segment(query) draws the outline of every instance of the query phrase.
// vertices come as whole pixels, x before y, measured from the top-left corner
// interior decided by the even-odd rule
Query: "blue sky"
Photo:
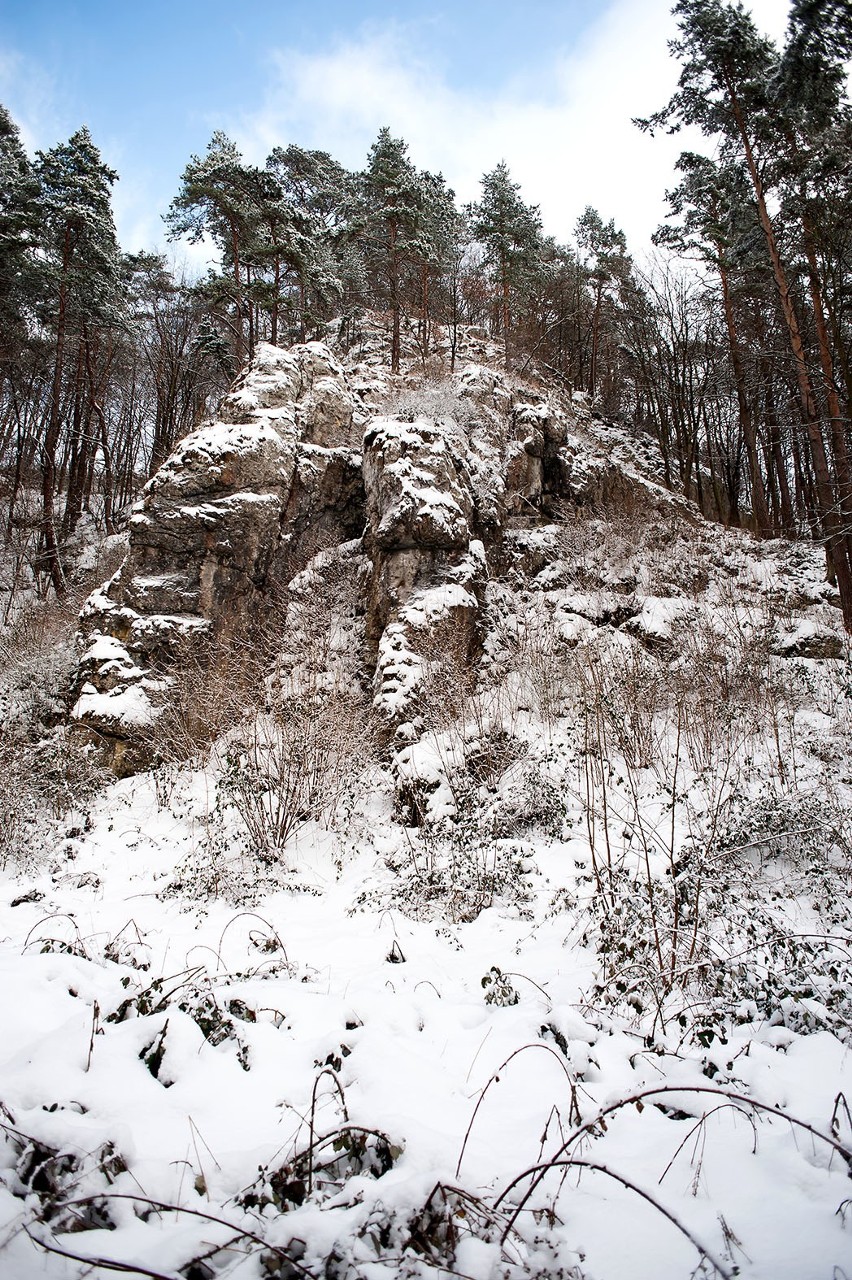
[[[666,54],[666,40],[673,32],[668,0],[463,0],[456,3],[323,0],[229,0],[152,0],[145,4],[97,0],[6,0],[0,12],[0,98],[16,119],[30,148],[52,146],[85,122],[104,155],[122,177],[115,190],[116,217],[124,248],[134,249],[164,242],[161,219],[190,154],[202,152],[214,128],[222,128],[237,140],[247,158],[260,163],[273,145],[293,142],[325,149],[352,168],[362,165],[371,141],[384,123],[409,142],[414,163],[444,173],[463,199],[475,198],[479,176],[504,158],[529,201],[540,204],[546,229],[564,240],[587,202],[624,227],[632,243],[641,248],[663,213],[663,194],[678,143],[642,138],[629,119],[663,104],[677,73]],[[783,30],[786,0],[753,0],[758,23],[776,35]]]

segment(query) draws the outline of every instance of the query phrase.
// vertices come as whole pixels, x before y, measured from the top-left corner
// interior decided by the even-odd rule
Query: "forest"
[[[327,153],[290,144],[275,147],[262,165],[249,164],[224,132],[215,131],[203,155],[190,157],[166,218],[168,236],[207,243],[218,264],[196,279],[159,253],[123,253],[116,238],[109,193],[116,178],[87,129],[29,158],[10,114],[0,107],[0,457],[9,596],[23,584],[63,593],[66,550],[84,512],[94,512],[108,533],[173,447],[209,412],[261,340],[283,345],[320,337],[334,319],[354,343],[366,308],[385,313],[391,369],[399,371],[401,335],[414,336],[426,371],[434,326],[479,325],[502,344],[507,370],[548,376],[585,395],[602,417],[632,424],[659,449],[667,486],[696,500],[707,517],[760,535],[814,539],[825,547],[828,577],[839,587],[846,629],[852,628],[852,480],[849,458],[852,387],[852,136],[846,72],[852,45],[852,15],[839,0],[796,0],[783,49],[762,38],[743,9],[705,0],[678,3],[680,83],[669,104],[636,126],[649,131],[689,129],[707,145],[682,153],[654,253],[635,259],[616,223],[587,206],[570,244],[556,243],[502,161],[482,177],[479,201],[461,208],[441,175],[418,170],[404,141],[382,128],[360,172],[349,172]]]

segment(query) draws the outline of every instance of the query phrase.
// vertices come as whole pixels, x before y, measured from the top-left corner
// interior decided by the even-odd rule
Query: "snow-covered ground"
[[[25,883],[4,877],[0,1003],[4,1133],[0,1271],[11,1277],[84,1275],[86,1259],[158,1276],[393,1275],[688,1277],[704,1258],[704,1274],[802,1278],[842,1276],[850,1261],[849,1168],[852,1063],[844,1039],[826,1030],[801,1035],[778,1019],[750,1018],[700,1042],[680,1025],[630,1019],[593,998],[600,967],[573,902],[585,888],[575,862],[583,842],[530,837],[521,843],[523,901],[486,906],[472,921],[454,922],[437,910],[417,921],[396,904],[396,878],[385,862],[406,858],[391,836],[390,799],[380,785],[344,837],[309,827],[294,846],[285,887],[260,889],[253,907],[189,899],[173,887],[202,844],[206,804],[203,774],[182,777],[166,804],[149,777],[117,783],[94,806],[89,830],[66,839]]]

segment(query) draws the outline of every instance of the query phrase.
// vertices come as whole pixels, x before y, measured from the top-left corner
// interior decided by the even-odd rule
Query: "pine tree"
[[[229,350],[223,338],[213,330],[200,297],[187,280],[174,277],[162,255],[143,252],[125,257],[123,269],[133,322],[130,359],[138,358],[153,387],[153,419],[146,473],[153,475],[179,440],[195,426],[202,415],[208,395],[223,390],[233,373]]]
[[[408,148],[404,140],[391,137],[389,128],[382,128],[369,153],[367,167],[362,175],[362,237],[367,265],[378,277],[390,307],[392,328],[391,355],[391,372],[399,372],[401,348],[401,321],[405,275],[409,268],[428,259],[429,246],[426,230],[426,190],[420,176],[408,157]]]
[[[57,540],[55,516],[56,454],[63,422],[63,384],[68,346],[76,341],[76,379],[78,384],[88,371],[90,407],[99,410],[91,367],[91,342],[97,329],[117,323],[120,310],[120,258],[111,208],[110,188],[118,175],[104,163],[85,126],[66,142],[36,156],[36,173],[38,178],[43,262],[47,283],[44,314],[53,336],[53,367],[48,411],[42,447],[42,522],[43,564],[58,595],[63,593],[65,584]],[[110,466],[106,422],[101,409],[99,419],[101,442],[108,477]],[[109,487],[107,483],[106,514],[109,525]]]
[[[672,131],[688,124],[719,140],[722,158],[743,164],[748,175],[784,321],[799,396],[800,410],[810,449],[818,514],[831,566],[836,576],[846,628],[852,632],[852,538],[844,523],[846,506],[852,511],[852,486],[842,425],[829,410],[830,455],[827,450],[824,425],[808,355],[800,308],[769,200],[772,180],[794,151],[795,136],[791,134],[783,62],[772,43],[760,35],[741,4],[729,4],[721,0],[679,0],[674,9],[681,35],[671,46],[682,63],[678,89],[664,109],[638,124],[648,130],[665,125]],[[808,110],[799,113],[799,122],[806,130],[813,125],[813,113],[822,114],[822,89],[808,96]],[[820,0],[807,7],[803,2],[799,7],[813,13],[835,12],[835,6]]]
[[[353,239],[352,221],[355,205],[354,178],[325,152],[307,150],[292,144],[286,148],[275,148],[267,159],[266,168],[273,174],[280,187],[299,237],[297,249],[288,260],[295,281],[299,336],[304,340],[308,332],[344,304],[352,283],[350,247]]]
[[[484,175],[481,181],[482,197],[471,209],[472,232],[485,248],[488,263],[495,275],[498,293],[500,322],[503,337],[506,368],[510,362],[510,331],[513,317],[521,311],[531,291],[541,259],[541,221],[538,208],[526,205],[519,196],[520,186],[512,181],[507,165],[501,161],[493,171]]]
[[[573,246],[559,244],[551,237],[545,237],[541,247],[541,260],[538,272],[539,284],[536,299],[536,314],[538,335],[534,349],[538,359],[559,376],[565,377],[573,388],[583,383],[583,338],[580,321],[583,307],[584,274]]]
[[[598,389],[598,364],[603,306],[608,294],[626,286],[629,280],[632,264],[628,254],[625,234],[616,228],[612,219],[605,225],[597,210],[587,206],[577,223],[575,232],[587,278],[592,289],[593,305],[590,329],[591,334],[588,391],[594,397]]]
[[[744,353],[736,312],[735,273],[749,254],[749,245],[756,227],[756,216],[748,180],[741,168],[692,153],[682,153],[677,168],[683,176],[678,187],[667,193],[668,204],[681,223],[660,228],[654,237],[655,243],[668,245],[682,254],[689,253],[708,265],[717,275],[728,342],[728,351],[737,398],[739,422],[745,446],[751,484],[752,509],[758,533],[769,537],[773,532],[758,449],[757,430],[749,392]],[[785,497],[785,523],[789,528],[791,515],[785,477],[781,486]]]
[[[847,222],[852,168],[852,114],[846,95],[848,63],[852,55],[852,15],[847,7],[832,0],[797,0],[792,6],[778,74],[772,87],[772,122],[776,133],[782,215],[797,232],[807,283],[821,376],[816,377],[827,414],[840,513],[846,536],[847,555],[852,566],[852,467],[849,454],[848,422],[852,406],[852,379],[846,374],[847,404],[841,407],[837,365],[850,369],[849,338],[837,320],[842,308],[826,288],[825,264],[843,255],[845,236],[838,242],[836,212],[845,207]],[[832,274],[842,293],[849,276],[842,269]]]
[[[247,228],[243,260],[250,277],[246,290],[249,303],[256,309],[268,315],[270,324],[269,339],[275,345],[279,340],[279,323],[282,310],[292,304],[292,290],[305,275],[310,254],[310,223],[293,205],[277,176],[268,165],[264,169],[244,167],[241,178]],[[259,335],[259,325],[251,316],[249,332],[255,341]],[[304,311],[301,307],[297,335],[304,340]]]
[[[430,344],[429,329],[435,289],[446,273],[450,273],[460,260],[465,229],[464,219],[455,206],[454,192],[447,186],[442,174],[434,175],[425,171],[420,174],[424,195],[423,226],[422,238],[423,249],[420,265],[420,342],[423,359],[427,359]],[[453,352],[454,354],[455,327],[453,333]]]
[[[186,235],[192,243],[197,243],[207,234],[212,238],[231,274],[230,299],[234,314],[232,330],[237,367],[242,364],[252,345],[250,333],[246,333],[248,314],[245,283],[243,277],[245,251],[253,230],[251,204],[247,191],[247,171],[238,148],[222,131],[215,131],[203,157],[193,156],[183,172],[179,194],[174,198],[164,219],[171,239]]]
[[[0,385],[5,376],[10,376],[26,345],[33,312],[39,293],[39,273],[37,255],[39,231],[38,182],[20,140],[19,131],[5,107],[0,104]]]

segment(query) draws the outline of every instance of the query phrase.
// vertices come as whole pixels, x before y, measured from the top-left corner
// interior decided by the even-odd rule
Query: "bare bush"
[[[363,612],[359,584],[360,567],[357,555],[335,546],[321,549],[301,571],[295,575],[282,595],[281,616],[278,626],[276,659],[271,688],[319,690],[349,687],[366,689],[363,656],[365,644]]]
[[[147,736],[149,756],[158,763],[171,764],[206,757],[214,743],[248,716],[273,709],[277,701],[294,702],[302,691],[308,699],[348,687],[361,691],[362,678],[356,616],[357,588],[351,565],[334,553],[323,551],[283,589],[270,593],[264,618],[251,620],[237,632],[209,643],[190,637],[178,652],[168,672],[161,709]]]
[[[464,430],[468,429],[480,414],[475,401],[458,393],[451,379],[444,378],[433,381],[426,381],[418,387],[404,390],[391,400],[387,406],[387,411],[404,420],[413,421],[420,416],[438,421],[451,421]]]
[[[668,672],[674,703],[680,710],[684,739],[692,766],[698,770],[714,768],[721,757],[729,756],[734,745],[763,739],[770,728],[779,775],[784,778],[795,759],[795,713],[803,703],[803,689],[797,684],[795,666],[774,656],[772,648],[779,615],[772,597],[764,597],[756,607],[722,606],[673,628],[672,643],[676,656]]]
[[[74,816],[73,827],[82,824],[86,807],[106,781],[106,774],[99,764],[96,753],[63,727],[59,727],[37,739],[27,739],[13,726],[0,728],[0,868],[10,865],[22,869],[34,866],[58,837],[60,826]]]
[[[626,492],[620,502],[609,501],[606,505],[577,507],[555,503],[551,511],[558,522],[558,553],[572,581],[581,589],[608,584],[619,590],[635,588],[651,596],[685,595],[695,599],[706,589],[714,572],[706,539],[675,506],[669,511],[651,511],[637,504],[636,496]]]
[[[630,766],[642,769],[649,766],[659,757],[663,739],[669,726],[666,714],[671,704],[664,665],[656,656],[633,644],[612,648],[603,654],[595,643],[581,647],[575,669],[585,741],[594,735],[601,746],[601,719],[606,727],[606,741],[614,746]]]
[[[549,733],[563,713],[575,678],[573,669],[577,659],[559,633],[551,615],[544,611],[529,608],[518,612],[511,626],[498,626],[499,645],[508,657],[508,673],[514,674],[519,682],[518,696],[522,703],[537,711],[539,719]]]
[[[469,630],[463,621],[454,615],[449,615],[418,634],[418,650],[423,664],[418,712],[441,765],[445,780],[453,794],[457,812],[468,810],[475,802],[479,788],[493,789],[506,770],[526,753],[525,745],[517,733],[515,722],[517,707],[503,683],[490,683],[482,677],[471,651]]]
[[[254,635],[248,630],[210,645],[188,640],[178,652],[166,678],[163,701],[157,717],[144,734],[144,742],[151,760],[159,765],[170,766],[205,758],[220,735],[228,731],[253,707],[262,706],[265,698],[265,681],[271,659],[270,650],[273,643],[274,627],[257,628]]]
[[[622,1005],[662,1026],[675,1017],[705,1044],[731,1019],[767,1018],[804,1031],[828,1027],[844,1037],[849,1033],[848,953],[835,936],[797,933],[782,905],[812,894],[826,918],[847,929],[848,817],[841,803],[832,810],[823,788],[818,802],[798,785],[796,764],[797,714],[804,702],[796,665],[774,657],[773,642],[778,616],[773,599],[760,596],[754,606],[722,607],[674,630],[667,648],[649,655],[636,646],[604,653],[592,645],[576,681],[577,713],[583,730],[575,790],[586,824],[594,890],[589,903],[601,968],[593,1000]],[[740,791],[745,771],[764,780],[765,802],[744,804]],[[778,859],[772,873],[773,893],[766,899],[767,859]],[[752,939],[746,953],[735,951],[734,942]]]
[[[517,840],[498,837],[490,832],[479,808],[472,808],[457,821],[425,823],[416,830],[407,830],[407,857],[392,865],[394,875],[391,889],[380,891],[377,899],[383,906],[389,903],[420,920],[446,916],[455,923],[470,922],[498,901],[510,905],[522,915],[528,911],[531,894],[529,875],[532,864],[525,847]]]
[[[362,702],[341,694],[312,697],[303,692],[283,698],[272,711],[255,715],[228,739],[222,754],[219,788],[223,805],[236,811],[249,839],[251,851],[264,863],[277,862],[292,836],[303,824],[327,815],[365,763],[364,747],[370,736]]]

